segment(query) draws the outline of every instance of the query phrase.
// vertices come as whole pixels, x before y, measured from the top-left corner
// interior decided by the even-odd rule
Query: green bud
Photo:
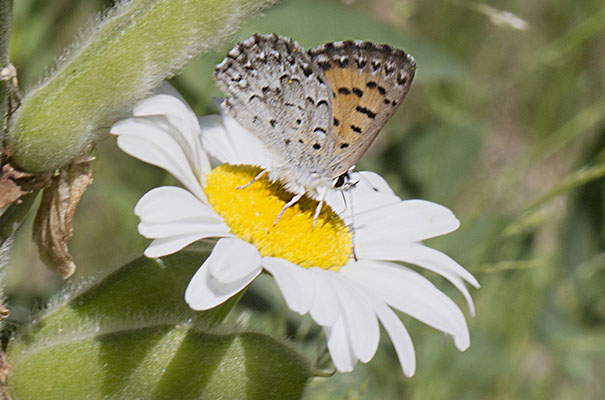
[[[9,343],[7,351],[10,374],[8,378],[10,394],[16,399],[200,399],[232,398],[251,399],[270,399],[299,398],[311,373],[309,361],[289,346],[263,334],[246,332],[220,323],[235,303],[235,299],[206,312],[197,312],[189,309],[183,298],[188,281],[208,254],[181,253],[158,261],[141,258],[125,266],[101,281],[76,295],[62,295],[69,299],[53,306]]]
[[[76,45],[64,56],[48,79],[28,94],[11,126],[8,143],[13,157],[21,169],[30,172],[40,172],[58,168],[86,152],[89,147],[106,134],[113,120],[130,109],[135,101],[146,95],[163,80],[180,69],[188,60],[215,45],[236,29],[241,21],[263,6],[270,4],[271,0],[133,0],[128,2],[121,2]]]

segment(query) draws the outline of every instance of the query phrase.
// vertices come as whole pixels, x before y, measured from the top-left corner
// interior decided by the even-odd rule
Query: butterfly
[[[406,97],[415,73],[416,65],[412,56],[399,49],[364,41],[344,41],[327,43],[307,51],[291,39],[273,34],[269,35],[255,34],[235,46],[215,69],[215,81],[227,95],[222,104],[223,109],[263,143],[277,162],[275,167],[260,174],[268,173],[270,181],[281,181],[294,196],[283,208],[276,221],[287,208],[296,202],[305,194],[319,201],[316,217],[329,189],[349,187],[349,173]]]

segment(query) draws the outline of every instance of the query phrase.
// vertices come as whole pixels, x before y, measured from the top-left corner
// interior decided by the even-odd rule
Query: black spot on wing
[[[339,126],[340,122],[337,118],[334,118],[334,126]]]
[[[303,75],[304,73],[305,77],[309,77],[312,73],[312,70],[310,66],[308,65],[303,65],[302,67]]]
[[[329,61],[322,61],[318,62],[318,64],[321,69],[325,71],[331,68],[331,65]]]
[[[367,83],[367,87],[371,89],[375,88],[377,87],[377,83],[373,81],[368,81]]]
[[[321,147],[322,146],[318,143],[314,143],[312,147],[316,150],[319,150]]]
[[[396,80],[398,84],[403,85],[407,82],[407,75],[402,75],[398,76],[397,80]]]
[[[377,114],[373,112],[369,109],[365,107],[359,105],[356,107],[356,111],[361,113],[367,115],[367,117],[371,119],[375,119],[376,115]]]
[[[344,94],[347,95],[351,94],[351,92],[348,88],[344,87],[340,87],[339,89],[338,87],[338,93]]]
[[[355,132],[357,133],[361,133],[362,131],[360,127],[353,125],[351,125],[351,129]]]
[[[354,87],[352,90],[353,93],[359,97],[362,97],[363,95],[363,91],[361,89]]]
[[[348,147],[349,145],[349,143],[344,142],[342,143],[341,143],[339,147],[342,149],[344,149]]]
[[[349,62],[349,59],[346,57],[344,57],[338,60],[335,60],[338,66],[342,69],[346,68]]]
[[[356,62],[359,69],[363,69],[367,63],[367,60],[363,59],[357,59]]]

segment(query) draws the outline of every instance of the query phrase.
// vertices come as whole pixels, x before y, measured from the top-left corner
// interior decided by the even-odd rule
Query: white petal
[[[416,365],[415,352],[411,337],[402,322],[394,312],[383,302],[379,300],[373,295],[368,295],[368,300],[386,331],[392,342],[399,359],[403,371],[406,376],[410,377],[414,375]]]
[[[213,261],[209,266],[210,274],[221,283],[232,283],[237,281],[244,277],[249,275],[257,270],[261,264],[261,257],[256,248],[252,245],[242,240],[234,238],[223,238],[218,241],[212,252]]]
[[[260,265],[249,274],[234,282],[226,284],[215,279],[210,272],[212,264],[217,261],[223,265],[227,262],[222,255],[216,257],[213,251],[191,280],[186,290],[185,299],[191,308],[195,310],[206,310],[214,307],[222,303],[240,291],[256,278],[261,271]]]
[[[266,168],[271,168],[271,157],[269,152],[263,144],[253,135],[244,128],[234,119],[227,115],[223,114],[223,118],[225,126],[229,134],[229,138],[237,155],[239,164],[257,165]]]
[[[330,326],[334,324],[340,315],[340,304],[334,292],[334,288],[330,284],[329,279],[325,279],[325,270],[313,267],[315,268],[310,268],[313,279],[313,285],[315,288],[315,295],[313,299],[313,303],[310,309],[310,315],[316,323],[322,326]]]
[[[381,176],[373,172],[367,171],[361,171],[351,175],[351,180],[360,182],[352,189],[355,213],[361,214],[376,208],[383,207],[390,204],[395,204],[401,201],[399,197],[395,195],[391,188]]]
[[[135,207],[134,213],[144,221],[149,222],[162,222],[178,220],[190,218],[202,218],[213,219],[217,221],[222,221],[222,218],[216,214],[210,206],[205,202],[194,196],[188,191],[178,187],[170,186],[164,186],[153,189],[145,194],[139,201]]]
[[[180,134],[173,137],[187,154],[188,158],[196,163],[196,172],[200,173],[206,173],[210,171],[210,167],[207,156],[200,146],[200,127],[197,118],[191,109],[182,101],[176,97],[164,94],[160,94],[150,97],[138,103],[133,110],[134,117],[158,115],[165,117],[169,122]]]
[[[272,274],[289,308],[296,312],[303,314],[307,313],[311,307],[315,293],[315,289],[313,285],[313,278],[311,272],[304,268],[280,258],[264,257],[262,263],[265,269]]]
[[[392,190],[386,181],[378,174],[374,172],[368,171],[358,171],[353,173],[351,177],[353,181],[359,181],[358,186],[367,190],[371,189],[374,192],[381,193],[384,195],[391,195],[397,197]]]
[[[160,116],[153,117],[131,118],[119,121],[112,128],[111,133],[118,135],[117,145],[125,152],[145,162],[165,169],[181,182],[200,199],[206,199],[198,178],[206,175],[195,170],[195,165],[198,161],[188,159],[185,150],[173,139],[180,134]]]
[[[478,288],[480,286],[476,279],[465,269],[450,257],[434,249],[419,244],[413,243],[398,246],[387,243],[374,243],[370,244],[357,242],[356,250],[358,257],[365,259],[400,261],[417,265],[426,269],[437,273],[445,278],[461,291],[467,302],[470,314],[474,316],[474,307],[472,299],[468,290],[465,285],[463,279]]]
[[[380,332],[376,316],[374,312],[358,289],[345,280],[337,273],[331,272],[333,278],[331,283],[335,290],[339,299],[347,333],[350,339],[350,345],[354,354],[361,362],[366,363],[374,356],[378,346]]]
[[[144,237],[157,239],[175,236],[197,235],[197,239],[208,237],[225,236],[229,234],[229,228],[220,217],[209,206],[186,190],[176,187],[161,187],[152,190],[143,196],[135,208],[135,214],[140,217],[139,231]]]
[[[139,223],[138,230],[141,235],[147,238],[154,239],[160,239],[186,235],[193,235],[197,237],[197,240],[212,237],[227,237],[231,236],[229,229],[223,222],[216,223],[201,219],[191,219],[190,221],[186,221],[171,223],[153,224]]]
[[[223,113],[221,116],[215,115],[200,118],[199,121],[202,131],[202,143],[204,148],[215,158],[222,163],[256,165],[268,169],[271,165],[271,158],[270,154],[264,145],[253,135],[244,128],[236,121],[231,117]]]
[[[174,86],[167,81],[163,81],[161,85],[153,90],[154,95],[155,94],[162,94],[171,96],[175,97],[181,101],[182,102],[186,104],[186,101],[182,95],[178,92]]]
[[[408,242],[415,242],[442,235],[451,232],[459,227],[459,222],[450,210],[435,203],[421,200],[409,200],[382,207],[360,214],[356,212],[354,219],[356,234],[356,239],[359,244],[382,242],[396,245]]]
[[[151,258],[155,258],[175,253],[190,244],[204,237],[220,237],[220,235],[204,235],[200,233],[194,233],[190,234],[187,234],[155,239],[151,243],[147,248],[144,253],[145,256]],[[231,236],[227,234],[222,236]]]
[[[199,122],[202,134],[201,135],[202,145],[205,150],[221,164],[225,163],[234,165],[239,164],[239,158],[230,139],[229,133],[227,131],[220,115],[210,115],[199,118]]]
[[[334,325],[323,328],[326,333],[328,348],[333,362],[337,370],[341,372],[351,372],[356,364],[357,360],[354,356],[349,343],[349,337],[347,334],[343,317],[341,316]]]
[[[456,346],[461,350],[465,350],[470,344],[469,332],[463,314],[453,301],[438,289],[428,280],[412,270],[399,265],[386,262],[371,261],[360,261],[352,265],[342,268],[340,272],[347,275],[347,277],[376,295],[390,306],[402,311],[426,324],[453,336]]]

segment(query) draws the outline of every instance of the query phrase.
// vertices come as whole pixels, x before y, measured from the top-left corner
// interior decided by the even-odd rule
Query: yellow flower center
[[[236,188],[248,184],[262,171],[260,168],[246,165],[232,165],[224,164],[207,173],[205,192],[212,207],[222,217],[235,235],[257,247],[262,256],[279,257],[306,268],[317,267],[336,270],[346,264],[352,252],[352,235],[342,219],[328,206],[324,204],[313,229],[313,218],[318,202],[305,196],[286,210],[274,225],[275,219],[285,205],[293,196],[278,183],[272,182],[263,177],[245,188]]]

